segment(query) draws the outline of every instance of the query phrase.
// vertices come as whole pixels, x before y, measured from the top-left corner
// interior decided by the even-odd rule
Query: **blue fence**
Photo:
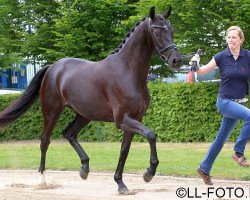
[[[26,65],[20,65],[20,67],[11,69],[0,69],[0,88],[7,89],[5,88],[20,89],[26,89],[28,83],[27,80],[27,69]]]

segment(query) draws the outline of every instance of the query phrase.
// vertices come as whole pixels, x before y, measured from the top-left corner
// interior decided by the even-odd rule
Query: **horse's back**
[[[96,62],[86,60],[77,58],[63,58],[54,63],[48,70],[45,78],[49,79],[55,82],[54,84],[59,83],[63,84],[67,84],[68,81],[73,81],[77,78],[79,77],[78,81],[82,79],[84,79],[89,76],[89,75],[94,69],[94,65],[96,65]],[[67,82],[63,82],[66,81],[67,81]]]

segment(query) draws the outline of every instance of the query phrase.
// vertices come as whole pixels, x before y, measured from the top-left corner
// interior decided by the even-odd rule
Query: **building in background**
[[[39,64],[19,64],[15,65],[11,68],[4,69],[0,69],[0,88],[5,89],[14,89],[25,90],[30,82],[31,80],[38,71],[42,68],[42,64],[38,63]]]

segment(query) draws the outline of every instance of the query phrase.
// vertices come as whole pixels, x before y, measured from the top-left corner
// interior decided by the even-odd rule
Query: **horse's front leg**
[[[144,173],[143,177],[145,182],[150,182],[155,174],[156,173],[156,169],[159,163],[156,146],[156,136],[154,132],[153,131],[142,124],[137,120],[133,119],[127,115],[125,115],[122,122],[121,127],[124,131],[127,131],[137,133],[148,139],[150,146],[150,166]]]
[[[134,134],[133,134],[129,132],[124,132],[123,137],[120,153],[120,156],[116,171],[116,172],[114,176],[114,180],[117,182],[118,186],[118,192],[121,194],[127,194],[129,191],[125,184],[124,183],[122,179],[122,175],[124,168],[125,163],[130,149],[132,139],[133,139]]]

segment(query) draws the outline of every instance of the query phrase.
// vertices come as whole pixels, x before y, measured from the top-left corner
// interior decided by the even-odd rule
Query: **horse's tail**
[[[44,67],[40,70],[36,74],[31,81],[29,85],[20,98],[18,99],[7,108],[4,111],[0,112],[0,129],[5,127],[16,120],[17,119],[28,110],[37,98],[40,90],[41,83],[45,74],[45,73],[50,66],[49,65]]]

